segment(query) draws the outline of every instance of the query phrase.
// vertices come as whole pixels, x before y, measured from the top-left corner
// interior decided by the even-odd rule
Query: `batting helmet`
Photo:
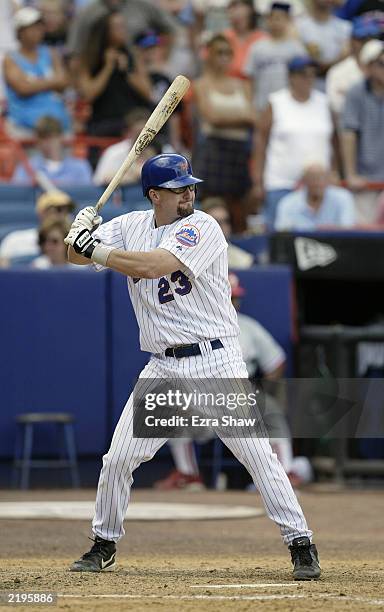
[[[149,189],[153,187],[175,188],[199,183],[203,181],[197,178],[192,175],[192,168],[188,159],[182,155],[176,154],[159,154],[147,160],[142,167],[141,175],[142,187],[144,196],[147,196]]]

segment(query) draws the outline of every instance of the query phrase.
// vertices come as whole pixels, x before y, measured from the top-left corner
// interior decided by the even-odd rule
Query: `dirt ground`
[[[266,516],[241,520],[152,522],[126,521],[126,535],[118,546],[118,567],[115,572],[100,574],[80,574],[67,571],[69,564],[89,548],[89,523],[84,521],[34,520],[0,520],[0,591],[27,592],[53,592],[59,594],[57,604],[50,606],[37,606],[30,604],[18,608],[73,610],[98,612],[131,610],[138,612],[152,610],[169,611],[190,610],[211,612],[261,610],[265,612],[311,611],[358,612],[369,610],[384,610],[384,493],[380,491],[334,490],[329,487],[314,487],[299,493],[299,498],[315,536],[323,572],[321,580],[314,582],[296,582],[292,580],[290,558],[280,540],[278,530]],[[163,493],[140,490],[134,493],[133,501],[168,501],[262,506],[258,494],[238,492]],[[0,501],[23,500],[94,500],[94,491],[52,491],[10,492],[0,491]],[[12,605],[0,605],[0,610],[10,610]]]

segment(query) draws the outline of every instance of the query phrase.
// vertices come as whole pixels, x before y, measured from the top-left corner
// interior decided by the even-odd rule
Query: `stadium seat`
[[[38,220],[36,215],[34,206],[31,206],[31,204],[20,203],[15,201],[10,203],[8,202],[2,202],[0,205],[0,225],[5,224],[13,224],[17,223],[30,224],[31,226],[36,225]]]
[[[63,191],[70,195],[73,200],[77,203],[79,209],[85,206],[89,205],[93,205],[97,202],[104,190],[103,188],[97,186],[91,185],[70,185],[66,186],[60,186],[57,188]]]
[[[151,208],[150,202],[143,196],[141,184],[137,183],[138,184],[126,185],[121,188],[123,206],[126,208],[126,212],[137,210],[147,210]]]
[[[13,185],[4,183],[0,183],[0,207],[5,203],[19,203],[26,204],[34,206],[36,193],[34,188],[30,186]]]

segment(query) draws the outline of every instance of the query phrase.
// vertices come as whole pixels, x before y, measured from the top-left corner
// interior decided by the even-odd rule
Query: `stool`
[[[68,413],[25,413],[17,416],[16,421],[21,429],[21,450],[17,440],[16,444],[14,458],[14,466],[13,479],[14,489],[17,485],[18,475],[17,470],[21,469],[21,474],[20,489],[29,489],[30,470],[33,468],[65,468],[70,469],[72,485],[75,489],[80,486],[73,426],[74,419],[72,415]],[[51,423],[57,425],[63,435],[63,439],[67,458],[53,459],[41,459],[43,460],[32,459],[32,453],[34,430],[34,426],[43,423]]]

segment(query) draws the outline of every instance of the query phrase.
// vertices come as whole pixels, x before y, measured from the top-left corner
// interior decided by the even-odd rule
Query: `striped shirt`
[[[228,277],[227,244],[219,225],[212,217],[200,211],[196,211],[188,217],[176,220],[173,224],[156,227],[153,210],[129,213],[115,218],[99,227],[94,234],[103,244],[127,251],[148,252],[159,247],[168,251],[180,260],[180,269],[170,274],[157,279],[139,279],[127,277],[128,289],[140,330],[140,343],[142,350],[159,354],[169,347],[194,343],[217,338],[237,338],[239,333],[236,313],[231,303],[231,295]],[[95,264],[96,270],[103,267]]]
[[[374,181],[384,181],[384,98],[375,94],[372,90],[370,80],[362,79],[347,92],[342,122],[343,129],[353,131],[357,134],[358,145],[357,154],[357,165],[356,172]]]

